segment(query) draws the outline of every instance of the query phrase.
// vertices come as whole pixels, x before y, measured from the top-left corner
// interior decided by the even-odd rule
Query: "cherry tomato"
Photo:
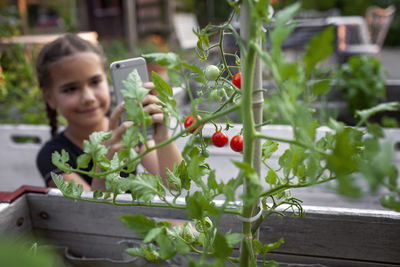
[[[212,136],[212,143],[217,147],[223,147],[227,144],[229,140],[228,136],[224,133],[220,131],[216,131]]]
[[[205,71],[205,75],[206,79],[212,81],[216,80],[219,76],[220,72],[219,68],[214,65],[208,65]]]
[[[220,102],[222,99],[224,95],[224,93],[223,89],[219,88],[215,88],[215,89],[211,91],[210,95],[212,100],[215,102]]]
[[[190,115],[185,119],[184,124],[185,129],[189,127],[193,124],[197,122],[196,121],[194,117],[192,116],[194,115]],[[198,126],[188,132],[193,133],[200,127],[200,126]],[[200,121],[202,119],[200,115],[197,115],[197,117]]]
[[[231,139],[230,144],[231,149],[237,152],[242,152],[243,150],[243,136],[241,135],[236,135]]]
[[[236,74],[235,74],[232,79],[232,83],[238,88],[241,89],[241,72],[240,72]]]

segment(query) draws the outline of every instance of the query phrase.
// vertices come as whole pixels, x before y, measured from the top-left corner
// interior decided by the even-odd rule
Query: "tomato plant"
[[[212,136],[212,142],[214,146],[219,147],[224,147],[229,141],[229,139],[227,135],[221,131],[216,131]]]
[[[101,132],[94,133],[85,145],[86,155],[78,159],[81,166],[93,158],[94,166],[90,171],[71,167],[67,153],[53,153],[53,163],[64,172],[82,173],[107,180],[107,190],[114,193],[111,201],[109,192],[94,192],[90,201],[118,205],[117,195],[128,190],[132,199],[131,206],[152,206],[154,197],[163,203],[156,206],[185,210],[190,223],[170,230],[168,222],[159,222],[141,215],[125,216],[126,220],[135,222],[134,228],[147,242],[139,248],[129,250],[129,254],[156,261],[167,260],[180,252],[190,259],[190,266],[224,266],[228,263],[245,267],[257,265],[255,252],[263,257],[265,267],[267,263],[266,254],[283,243],[263,244],[257,239],[256,232],[272,213],[284,216],[281,209],[292,210],[294,215],[305,215],[300,201],[292,193],[295,189],[335,181],[336,191],[348,196],[357,197],[363,192],[356,180],[365,176],[373,189],[389,184],[395,197],[385,197],[382,202],[385,206],[400,209],[399,199],[400,195],[395,174],[397,170],[393,163],[393,145],[381,147],[382,129],[377,125],[370,124],[367,120],[377,112],[398,109],[399,103],[388,103],[357,113],[360,119],[356,127],[350,127],[331,118],[326,126],[330,130],[323,136],[316,136],[317,128],[322,126],[315,116],[312,101],[328,91],[332,75],[319,82],[313,82],[318,63],[328,58],[334,50],[334,28],[329,27],[312,38],[303,55],[295,62],[287,62],[280,45],[289,35],[295,25],[292,19],[301,6],[297,3],[270,17],[267,0],[247,0],[243,1],[229,1],[236,11],[247,12],[248,23],[242,23],[240,32],[231,25],[235,13],[222,25],[207,24],[206,28],[194,30],[199,39],[195,52],[201,61],[207,60],[212,49],[220,49],[219,73],[225,73],[213,83],[206,79],[204,71],[197,63],[188,62],[172,52],[143,55],[148,59],[167,67],[171,80],[182,85],[190,100],[191,114],[201,114],[203,118],[190,115],[183,121],[174,98],[172,87],[154,72],[152,78],[172,137],[138,155],[133,148],[138,140],[147,140],[141,135],[139,125],[145,123],[143,107],[126,104],[126,112],[136,121],[122,138],[127,148],[118,152],[111,162],[103,156],[108,152],[103,143],[112,134]],[[186,130],[200,119],[202,125],[220,124],[228,129],[240,127],[241,134],[233,137],[229,146],[235,151],[243,151],[240,161],[232,160],[238,171],[236,177],[225,177],[221,180],[216,179],[215,171],[206,160],[214,160],[202,135],[188,135]],[[187,136],[186,145],[182,151],[183,161],[169,170],[166,185],[157,174],[130,174],[128,181],[119,176],[122,169],[134,170],[142,157],[152,151],[177,140]],[[290,137],[268,135],[263,129],[261,102],[279,106],[279,114],[290,126],[293,133]],[[224,35],[234,35],[239,46],[241,58],[240,72],[234,75],[231,71],[239,66],[229,66],[227,58],[233,56],[223,50]],[[83,189],[74,183],[64,182],[62,175],[53,175],[53,180],[67,198],[88,201],[87,196],[81,197]],[[256,63],[259,58],[271,72],[269,79],[276,84],[277,94],[264,99],[263,94],[261,72]],[[219,231],[220,218],[225,214],[235,215],[241,223],[241,232]],[[137,73],[133,72],[125,95],[140,97],[148,91],[143,88]],[[276,168],[268,162],[281,143],[287,144],[287,148],[280,156]],[[271,49],[267,50],[259,43],[265,39],[264,27],[270,32]],[[227,115],[241,111],[240,126],[233,125]],[[215,108],[211,94],[220,89],[224,96]],[[191,223],[195,223],[198,233],[193,233]],[[192,79],[197,82],[195,90],[192,86]],[[191,253],[202,255],[191,259]],[[241,90],[232,90],[232,83]],[[261,171],[262,167],[267,171],[265,177]],[[173,118],[177,123],[170,123],[169,117]]]
[[[232,82],[237,88],[241,89],[241,72],[237,73],[233,76],[232,81]]]
[[[184,122],[184,125],[185,129],[189,128],[192,124],[196,123],[196,119],[192,116],[194,115],[190,115],[187,117],[186,118]],[[188,132],[193,133],[201,126],[198,126]],[[198,120],[201,120],[202,119],[200,115],[197,115]]]
[[[243,136],[241,135],[236,135],[231,139],[230,144],[230,146],[232,150],[238,152],[242,152],[243,150]]]

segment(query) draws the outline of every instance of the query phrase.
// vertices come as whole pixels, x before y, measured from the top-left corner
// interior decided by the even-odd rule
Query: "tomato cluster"
[[[216,130],[212,136],[211,140],[214,146],[219,147],[223,147],[227,145],[229,141],[229,139],[226,133],[225,133],[220,130]],[[242,152],[243,150],[243,136],[239,134],[232,137],[232,138],[230,142],[230,146],[233,151],[238,152]],[[196,123],[196,119],[192,116],[194,115],[190,115],[185,119],[184,124],[185,129],[189,128],[192,124]],[[193,133],[201,126],[198,126],[188,132]],[[199,121],[202,119],[199,114],[197,117]]]
[[[217,130],[212,136],[212,142],[214,146],[219,147],[223,147],[228,144],[229,140],[228,136],[224,133],[221,131]],[[241,135],[236,135],[231,139],[230,144],[230,146],[233,151],[238,152],[242,152],[243,150],[243,136]]]

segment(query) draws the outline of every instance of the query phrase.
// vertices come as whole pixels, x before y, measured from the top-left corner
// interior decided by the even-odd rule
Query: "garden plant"
[[[140,140],[147,147],[146,133],[140,131],[140,125],[144,128],[151,123],[141,104],[143,98],[149,92],[144,87],[136,71],[132,72],[124,82],[126,89],[124,93],[127,119],[134,122],[123,137],[124,149],[115,154],[112,160],[105,158],[108,149],[103,142],[111,137],[111,132],[95,132],[84,144],[84,154],[78,158],[76,170],[68,164],[69,156],[65,151],[53,154],[53,163],[65,172],[75,172],[106,179],[106,185],[110,192],[95,191],[92,198],[82,197],[82,186],[63,181],[63,177],[53,173],[53,179],[66,198],[118,205],[117,196],[128,191],[132,197],[132,202],[123,205],[175,208],[186,211],[189,222],[172,227],[169,221],[156,221],[139,214],[122,216],[121,221],[129,228],[136,232],[144,240],[141,247],[126,249],[130,255],[143,257],[151,261],[162,261],[173,257],[178,253],[187,256],[190,266],[255,266],[258,259],[265,265],[276,266],[276,262],[270,260],[267,253],[281,245],[285,240],[263,245],[257,238],[257,230],[262,223],[268,223],[268,217],[272,214],[283,215],[282,210],[290,210],[295,215],[304,216],[304,211],[299,200],[290,191],[294,189],[332,182],[337,192],[350,197],[359,197],[366,192],[361,182],[369,185],[368,191],[386,187],[389,193],[382,198],[382,205],[400,212],[400,190],[397,183],[398,172],[393,162],[393,144],[380,144],[384,135],[381,126],[369,122],[368,118],[377,112],[398,109],[399,103],[387,103],[356,112],[360,122],[353,128],[331,118],[327,125],[331,129],[321,138],[316,137],[317,128],[321,126],[315,117],[311,104],[317,97],[330,89],[331,77],[313,82],[313,74],[319,62],[329,57],[333,50],[333,28],[328,28],[311,40],[301,60],[294,62],[287,62],[280,45],[297,25],[291,19],[301,6],[295,4],[271,15],[268,0],[229,1],[234,11],[226,23],[194,30],[199,39],[196,51],[200,60],[207,62],[210,51],[220,51],[221,63],[201,68],[196,64],[185,61],[173,53],[158,53],[145,55],[146,59],[151,59],[168,68],[169,79],[168,83],[155,73],[151,75],[172,134],[172,138],[140,155],[135,152],[134,147]],[[182,153],[184,160],[172,170],[168,171],[167,182],[146,172],[124,178],[120,178],[120,171],[131,172],[135,170],[143,154],[184,136],[190,137]],[[242,160],[233,162],[238,169],[237,177],[216,177],[216,173],[205,161],[209,154],[207,150],[210,145],[232,147],[232,153],[242,153]],[[273,137],[260,131],[263,125],[274,121],[263,122],[261,109],[264,101],[271,101],[278,107],[280,115],[293,129],[293,138],[288,139]],[[171,84],[183,86],[191,99],[191,115],[183,116],[177,109]],[[223,214],[235,214],[242,225],[242,232],[221,232],[219,223]],[[263,99],[265,91],[261,82],[261,65],[268,69],[279,93],[270,98]],[[228,123],[227,114],[240,111],[243,121],[237,135],[229,141],[225,133],[230,128],[239,126]],[[225,35],[234,35],[240,50],[240,55],[223,52],[223,41]],[[278,170],[270,167],[269,160],[280,143],[288,143],[289,147],[280,158]],[[204,141],[202,130],[205,124],[215,125],[215,133],[210,144]],[[238,17],[241,23],[240,35],[232,21]],[[196,96],[191,91],[192,80],[199,84]],[[203,101],[210,103],[208,110],[198,108]],[[227,65],[228,57],[234,58],[236,63],[232,66]],[[260,168],[267,168],[267,177],[261,177]],[[91,170],[83,171],[91,160],[94,164]],[[163,204],[152,202],[157,197]],[[180,197],[185,199],[184,205],[179,201]],[[236,247],[240,247],[240,253],[235,253]]]

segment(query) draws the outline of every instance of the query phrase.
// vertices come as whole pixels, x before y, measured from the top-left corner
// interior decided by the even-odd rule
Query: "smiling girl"
[[[74,173],[67,174],[60,171],[52,163],[51,157],[54,151],[66,150],[70,156],[69,164],[75,168],[77,157],[83,153],[83,141],[89,139],[89,135],[96,131],[112,131],[112,137],[106,142],[110,149],[107,157],[111,159],[115,152],[122,148],[121,141],[122,135],[133,123],[128,121],[118,124],[119,119],[124,110],[122,103],[116,107],[109,117],[107,116],[110,106],[110,93],[106,73],[106,61],[100,47],[94,45],[73,34],[67,34],[44,46],[39,55],[37,62],[37,71],[38,81],[46,102],[47,112],[51,127],[52,139],[43,146],[37,156],[37,167],[46,181],[47,185],[54,187],[54,183],[51,179],[51,172],[61,173],[66,181],[74,180],[78,183],[83,185],[84,190],[105,190],[104,180]],[[175,143],[171,143],[166,146],[150,152],[142,158],[142,164],[151,174],[159,174],[166,180],[166,168],[172,169],[175,163],[180,163],[182,159],[180,152]],[[154,93],[152,82],[144,86],[152,91],[142,100],[146,110],[151,116],[156,129],[152,140],[148,142],[150,147],[167,140],[170,136],[167,126],[163,124],[163,112],[156,103],[160,101]],[[57,116],[58,112],[66,119],[67,123],[66,129],[58,133]],[[146,149],[143,145],[136,149],[141,153]],[[88,171],[93,166],[88,166]]]

